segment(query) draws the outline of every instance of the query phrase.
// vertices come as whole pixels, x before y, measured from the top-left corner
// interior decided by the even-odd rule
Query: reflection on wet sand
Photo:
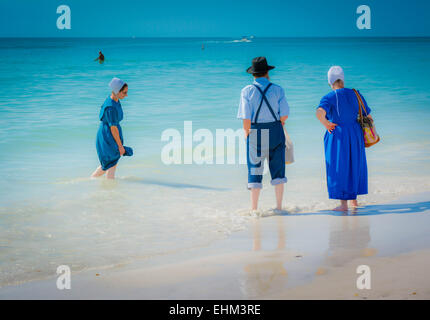
[[[368,247],[371,240],[368,217],[364,216],[354,216],[354,212],[352,215],[346,215],[332,219],[330,223],[329,246],[324,259],[322,266],[317,269],[316,274],[319,275],[325,274],[326,268],[335,267],[340,267],[346,264],[350,261],[357,258],[374,256],[378,250]]]
[[[240,279],[241,291],[245,299],[262,298],[269,297],[274,298],[287,289],[312,282],[316,276],[326,275],[332,267],[340,267],[357,258],[374,256],[378,250],[368,247],[371,240],[369,221],[367,216],[358,216],[353,212],[348,215],[330,217],[328,223],[329,232],[323,237],[314,235],[313,231],[303,231],[297,240],[294,232],[290,234],[291,238],[287,239],[286,227],[289,217],[281,216],[271,217],[273,223],[262,223],[261,219],[254,219],[252,233],[253,237],[252,248],[254,257],[244,265]],[[302,242],[306,240],[307,244],[302,246]],[[309,252],[311,246],[315,251]]]
[[[285,232],[283,220],[283,217],[276,217],[277,221],[277,245],[274,251],[262,251],[262,235],[260,219],[255,219],[253,227],[253,246],[252,250],[260,257],[253,262],[245,265],[243,269],[244,273],[244,277],[241,280],[241,290],[245,298],[256,298],[276,292],[280,289],[286,287],[287,281],[287,271],[283,263],[288,259],[288,255],[285,251]]]

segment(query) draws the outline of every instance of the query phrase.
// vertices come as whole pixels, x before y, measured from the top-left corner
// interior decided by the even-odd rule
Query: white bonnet
[[[329,69],[328,74],[328,83],[332,86],[334,82],[340,79],[340,80],[344,81],[344,74],[343,69],[339,66],[333,66]]]
[[[115,94],[118,94],[122,87],[124,86],[125,82],[118,78],[114,77],[110,82],[109,85],[112,90]]]

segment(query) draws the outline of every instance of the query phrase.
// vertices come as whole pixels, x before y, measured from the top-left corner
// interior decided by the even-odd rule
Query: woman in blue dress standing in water
[[[120,99],[124,99],[128,93],[128,86],[125,82],[118,78],[113,78],[109,85],[112,90],[111,96],[107,97],[99,112],[100,125],[97,134],[96,144],[97,152],[101,165],[93,172],[92,177],[95,178],[107,173],[107,179],[114,179],[118,160],[124,155],[132,155],[132,149],[128,147],[123,147],[123,139],[121,127],[119,123],[123,118],[123,111],[121,106]]]
[[[344,73],[341,67],[337,66],[332,66],[328,73],[328,81],[333,91],[324,96],[317,108],[316,115],[319,120],[327,129],[324,138],[325,155],[326,165],[327,186],[330,199],[337,199],[341,201],[340,205],[333,210],[340,211],[348,211],[348,200],[352,207],[357,207],[357,195],[368,194],[368,180],[365,147],[363,132],[360,125],[357,121],[359,110],[359,105],[356,94],[352,89],[344,88]],[[371,111],[363,96],[360,94],[368,115]]]

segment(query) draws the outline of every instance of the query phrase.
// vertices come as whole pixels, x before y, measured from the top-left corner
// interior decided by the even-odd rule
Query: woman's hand
[[[118,149],[120,153],[120,155],[121,157],[124,153],[125,155],[125,150],[122,144],[121,137],[120,139],[119,131],[117,126],[111,126],[110,129],[113,137],[118,146]]]
[[[324,125],[329,132],[331,134],[337,125],[338,124],[333,123],[329,121],[326,121],[324,124]]]
[[[118,147],[119,151],[121,156],[125,154],[125,150],[123,146],[122,145]]]
[[[319,120],[329,132],[331,134],[337,125],[337,124],[331,122],[327,120],[326,116],[326,112],[323,108],[319,107],[316,112],[316,116]]]

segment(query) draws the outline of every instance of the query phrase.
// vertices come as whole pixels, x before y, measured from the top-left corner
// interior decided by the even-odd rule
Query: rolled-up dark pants
[[[262,188],[262,182],[264,166],[264,161],[267,157],[271,178],[271,184],[275,185],[288,182],[285,176],[285,137],[281,121],[273,121],[275,122],[263,123],[259,123],[251,124],[251,131],[247,138],[247,153],[248,175],[248,189],[255,188]]]

